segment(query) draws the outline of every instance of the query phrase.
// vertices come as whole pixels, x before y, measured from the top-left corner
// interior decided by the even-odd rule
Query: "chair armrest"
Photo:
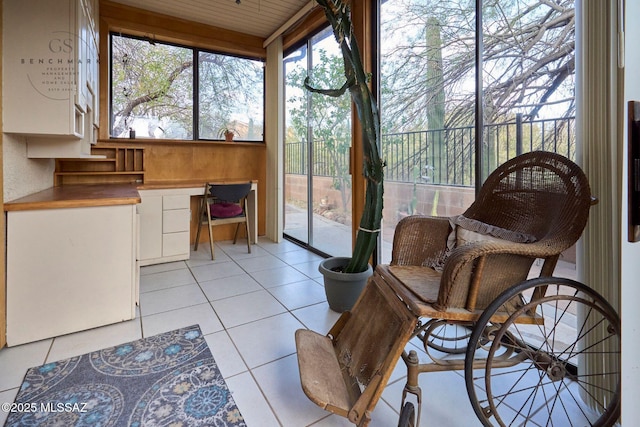
[[[533,243],[517,243],[504,241],[480,241],[458,247],[451,251],[445,263],[442,273],[438,299],[436,306],[440,309],[451,307],[465,307],[472,283],[477,280],[481,290],[478,299],[478,308],[482,309],[507,288],[525,280],[535,259],[552,257],[557,255],[559,249],[549,241],[543,240]],[[480,258],[484,258],[481,269],[478,262]]]
[[[432,266],[442,263],[447,251],[447,240],[451,229],[448,217],[434,217],[419,215],[415,215],[404,218],[397,224],[394,235],[391,265],[405,265]]]
[[[501,255],[517,255],[532,258],[546,258],[556,255],[560,252],[555,245],[551,245],[549,241],[544,239],[533,243],[519,243],[503,240],[498,242],[494,241],[480,241],[458,247],[451,251],[447,260],[447,265],[463,265],[476,259],[482,256]],[[445,273],[448,269],[445,266]]]

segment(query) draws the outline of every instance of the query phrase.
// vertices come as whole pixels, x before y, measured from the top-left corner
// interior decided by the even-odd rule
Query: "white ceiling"
[[[198,22],[221,28],[238,31],[243,33],[261,37],[266,39],[274,33],[292,17],[309,4],[311,0],[240,0],[240,4],[236,4],[236,0],[111,0],[115,2],[192,21]]]

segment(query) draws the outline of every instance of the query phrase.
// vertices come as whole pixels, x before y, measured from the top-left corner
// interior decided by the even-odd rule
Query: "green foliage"
[[[289,109],[293,131],[298,135],[297,140],[305,140],[308,128],[312,129],[313,144],[316,153],[322,153],[321,158],[328,160],[330,164],[325,167],[333,176],[333,188],[340,190],[343,211],[347,211],[350,198],[351,179],[348,169],[348,155],[351,144],[351,100],[346,94],[338,97],[330,97],[315,93],[306,91],[297,96],[290,96],[290,103],[295,106]],[[314,66],[310,73],[315,84],[325,87],[334,87],[340,85],[344,77],[342,66],[342,58],[338,55],[330,55],[323,48],[314,53]],[[305,69],[299,68],[287,73],[288,85],[295,87],[303,87],[307,75]]]
[[[194,134],[193,124],[194,110],[194,55],[197,54],[198,74],[198,112],[200,138],[215,138],[220,128],[238,116],[243,118],[243,139],[262,139],[262,126],[256,126],[255,122],[263,123],[263,101],[264,72],[261,62],[161,43],[124,36],[112,35],[112,113],[114,119],[112,135],[117,136],[122,135],[135,119],[143,119],[157,136],[176,139],[192,139]]]

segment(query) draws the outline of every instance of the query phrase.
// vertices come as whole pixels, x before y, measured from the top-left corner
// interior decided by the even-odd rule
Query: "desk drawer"
[[[163,210],[188,209],[190,205],[190,196],[187,194],[179,194],[175,195],[163,195]]]
[[[177,209],[175,210],[163,211],[163,233],[169,233],[189,231],[190,229],[190,209]]]
[[[184,254],[188,254],[190,250],[189,235],[189,231],[185,232],[182,232],[163,234],[163,245],[162,254],[164,257],[177,255]]]

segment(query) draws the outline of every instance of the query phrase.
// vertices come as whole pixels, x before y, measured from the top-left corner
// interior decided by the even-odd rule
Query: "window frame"
[[[135,32],[109,30],[108,35],[109,58],[107,67],[108,95],[107,115],[108,121],[108,139],[113,142],[126,140],[130,138],[113,136],[112,131],[114,123],[113,104],[113,83],[112,79],[113,59],[113,36],[125,37],[133,39],[182,48],[190,50],[193,58],[192,73],[192,122],[193,130],[191,139],[153,138],[142,137],[141,140],[157,143],[174,143],[178,144],[191,143],[225,143],[224,138],[201,138],[199,126],[200,118],[200,102],[199,81],[200,53],[205,53],[225,56],[253,61],[262,63],[263,70],[262,77],[262,139],[234,139],[234,143],[265,144],[266,124],[265,116],[266,102],[266,59],[264,58],[231,53],[209,48],[157,39],[134,34]]]

